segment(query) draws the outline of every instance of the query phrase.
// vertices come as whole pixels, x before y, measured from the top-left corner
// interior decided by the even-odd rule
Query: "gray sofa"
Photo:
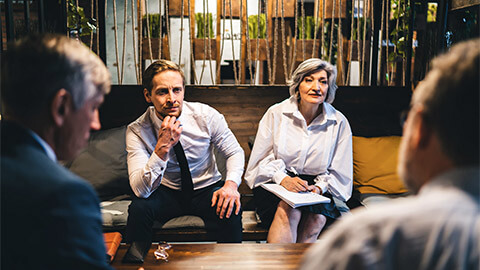
[[[116,231],[123,232],[127,223],[128,213],[128,207],[134,195],[129,185],[126,157],[127,155],[125,148],[125,136],[126,126],[97,131],[91,135],[87,148],[82,151],[76,159],[65,165],[73,172],[90,182],[96,190],[101,202],[103,225],[104,231]],[[205,225],[202,219],[196,216],[183,216],[169,220],[165,224],[155,223],[154,228],[155,232],[154,236],[154,240],[159,241],[196,241],[213,240],[214,236],[208,235],[205,229]],[[252,233],[251,229],[265,235],[258,234],[250,240],[262,240],[265,236],[266,231],[257,226],[257,219],[254,211],[243,211],[242,220],[245,231]],[[217,158],[221,172],[224,167],[224,160]]]

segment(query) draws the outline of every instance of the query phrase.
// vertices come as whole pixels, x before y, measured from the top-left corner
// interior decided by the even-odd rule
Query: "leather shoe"
[[[135,263],[140,264],[144,262],[144,258],[148,252],[150,248],[151,244],[151,242],[145,241],[134,241],[136,242],[132,242],[127,252],[123,258],[122,262],[125,263]]]

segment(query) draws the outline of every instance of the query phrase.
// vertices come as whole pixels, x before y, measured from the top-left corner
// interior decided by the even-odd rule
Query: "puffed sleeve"
[[[276,157],[274,151],[274,138],[272,130],[275,124],[275,115],[273,110],[269,109],[262,118],[260,122],[254,144],[247,167],[247,170],[245,176],[246,181],[250,188],[254,188],[262,184],[271,180],[278,184],[287,176],[286,171],[286,166],[284,161]]]
[[[332,160],[328,168],[326,173],[317,176],[315,180],[316,184],[322,191],[322,193],[328,192],[343,201],[347,201],[351,197],[352,191],[353,179],[352,139],[351,129],[347,120],[343,119],[339,124],[339,133],[337,142],[336,142]]]

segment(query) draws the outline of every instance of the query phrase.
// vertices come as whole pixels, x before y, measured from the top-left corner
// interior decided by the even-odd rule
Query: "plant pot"
[[[150,59],[149,43],[148,38],[143,38],[142,43],[142,58],[143,60]],[[151,45],[152,55],[153,59],[158,59],[159,51],[159,38],[151,38]],[[170,54],[167,37],[163,37],[162,44],[162,53],[161,58],[164,59],[170,59]]]
[[[312,55],[314,40],[297,40],[299,39],[293,41],[296,42],[296,58],[295,56],[296,61],[303,61],[310,58],[312,58]],[[317,39],[316,41],[315,39],[315,53],[314,51],[313,57],[319,58],[321,41]],[[303,44],[305,44],[305,59],[303,57]]]
[[[194,56],[195,60],[204,60],[202,59],[211,60],[216,60],[217,56],[217,52],[216,39],[201,39],[195,38],[194,41]],[[209,45],[211,49],[211,53],[209,55]]]
[[[250,39],[250,49],[251,53],[250,54],[250,58],[251,60],[255,60],[266,61],[267,59],[266,43],[266,39],[258,39],[258,56],[256,55],[257,51],[257,39]]]

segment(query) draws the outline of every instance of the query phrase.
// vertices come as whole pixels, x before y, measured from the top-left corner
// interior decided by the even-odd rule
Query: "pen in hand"
[[[294,167],[290,167],[290,171],[296,176],[298,176],[299,175],[297,171],[296,171]]]
[[[299,179],[295,180],[297,184],[297,192],[302,193],[306,193],[311,191],[309,187],[307,182],[302,179],[298,177],[299,175],[295,168],[294,167],[290,167],[290,172],[294,174],[294,177],[291,178],[297,178]]]

